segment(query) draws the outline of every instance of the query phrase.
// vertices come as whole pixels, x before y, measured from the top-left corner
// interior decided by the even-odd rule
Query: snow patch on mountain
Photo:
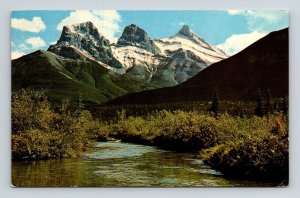
[[[196,55],[198,60],[201,60],[205,62],[209,65],[224,59],[227,58],[227,55],[219,49],[213,46],[206,42],[201,38],[193,32],[190,29],[187,25],[184,25],[175,36],[163,39],[157,39],[155,40],[155,44],[159,47],[163,55],[172,57],[172,52],[176,51],[179,49],[192,52],[195,56]]]
[[[136,46],[118,46],[120,47],[113,46],[112,48],[113,54],[122,64],[126,69],[128,69],[132,67],[134,65],[143,65],[141,64],[150,65],[159,65],[161,62],[161,58],[160,60],[157,56],[150,52],[142,48],[140,48]]]

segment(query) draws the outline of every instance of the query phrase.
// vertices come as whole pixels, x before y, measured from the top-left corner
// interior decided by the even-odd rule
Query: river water
[[[220,186],[272,186],[275,184],[255,182],[244,180],[231,180],[227,179],[219,172],[203,164],[196,153],[181,153],[173,151],[167,151],[155,147],[135,144],[116,142],[99,142],[94,149],[79,159],[66,159],[46,160],[24,161],[12,161],[12,185],[19,187],[121,187],[125,186],[166,187],[175,187]]]

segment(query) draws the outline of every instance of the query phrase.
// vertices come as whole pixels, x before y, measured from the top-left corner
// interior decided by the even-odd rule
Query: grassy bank
[[[226,140],[215,146],[201,151],[200,153],[205,162],[214,168],[222,171],[225,175],[229,175],[233,177],[242,177],[254,179],[276,180],[281,181],[285,184],[288,180],[289,155],[288,146],[289,145],[288,138],[288,127],[286,117],[280,114],[276,115],[273,115],[268,118],[255,118],[249,121],[255,123],[247,124],[243,128],[239,129],[239,136],[230,135]],[[262,127],[254,127],[258,125]]]
[[[125,111],[119,113],[119,117],[117,122],[109,126],[110,135],[125,141],[144,144],[157,145],[164,148],[185,151],[200,151],[200,154],[206,163],[228,175],[256,179],[275,179],[282,180],[288,177],[288,128],[287,117],[281,113],[277,113],[262,117],[255,116],[247,117],[240,117],[223,114],[216,115],[208,113],[200,113],[196,111],[184,112],[186,111],[167,111],[164,110],[142,117],[141,116],[126,116]]]

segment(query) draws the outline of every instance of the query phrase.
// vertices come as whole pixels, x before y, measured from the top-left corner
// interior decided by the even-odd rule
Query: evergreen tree
[[[83,104],[83,99],[82,94],[80,90],[78,90],[78,97],[77,101],[74,102],[78,103],[76,105],[77,109],[74,110],[76,111],[80,111],[84,109],[85,107],[84,102]]]
[[[282,106],[283,108],[282,109],[285,115],[286,114],[287,116],[288,112],[288,98],[286,95],[283,100],[283,105]]]
[[[81,93],[80,91],[80,93],[78,103],[78,109],[80,109],[80,110],[84,109],[84,105],[83,100]]]
[[[267,89],[266,94],[266,114],[267,114],[271,113],[271,96],[270,91],[271,90]]]
[[[214,113],[214,114],[218,114],[219,112],[219,96],[218,91],[219,90],[215,89],[214,97],[213,98],[211,107],[210,111]]]
[[[259,88],[257,95],[256,106],[255,113],[256,115],[261,117],[265,115],[266,115],[267,110],[266,109],[266,102],[260,89]]]

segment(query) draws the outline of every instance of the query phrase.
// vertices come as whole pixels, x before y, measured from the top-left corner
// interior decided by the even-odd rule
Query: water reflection
[[[225,179],[220,172],[214,170],[203,164],[196,154],[186,153],[180,153],[158,149],[154,147],[116,142],[97,143],[95,150],[87,154],[81,159],[70,159],[48,160],[30,161],[12,162],[12,183],[14,186],[27,187],[57,187],[88,186],[92,187],[119,186],[163,186],[167,187],[176,186],[249,186],[272,185],[269,184],[245,181],[234,181]]]

